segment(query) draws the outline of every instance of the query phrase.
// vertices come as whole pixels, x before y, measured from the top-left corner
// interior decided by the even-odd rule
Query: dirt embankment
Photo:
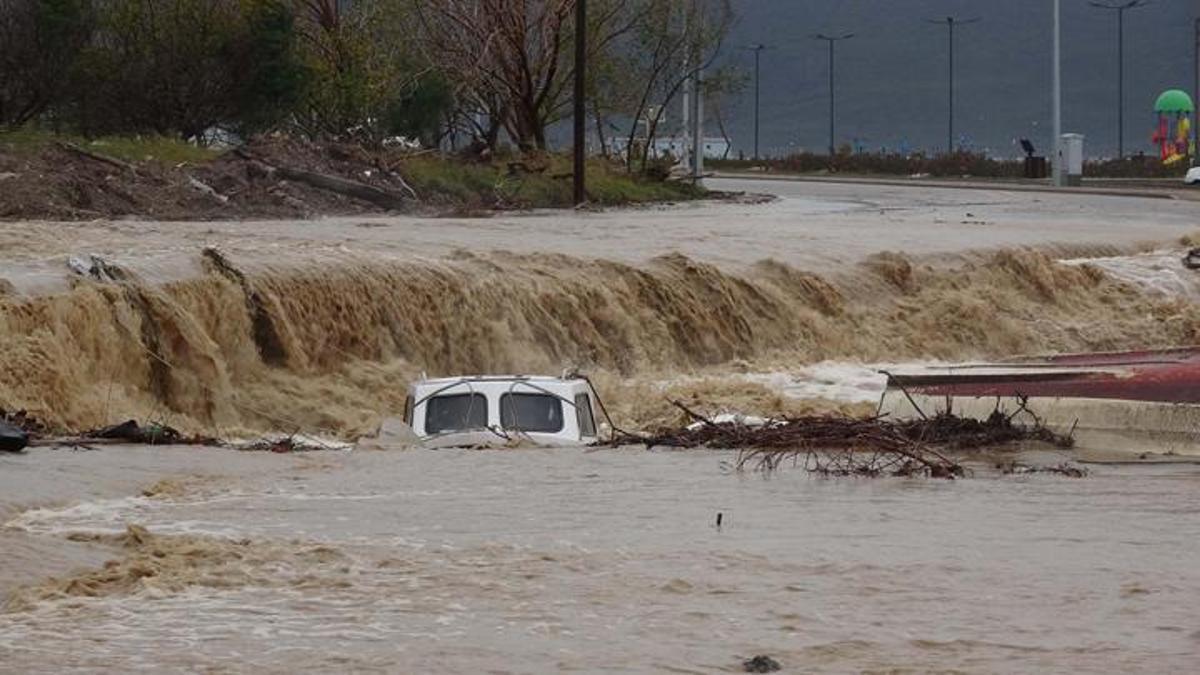
[[[151,155],[138,156],[136,141],[120,153],[109,153],[107,144],[38,137],[37,142],[12,143],[0,136],[0,220],[80,220],[133,217],[161,220],[201,220],[286,219],[396,212],[432,215],[510,209],[570,206],[571,180],[562,158],[548,155],[513,161],[477,162],[394,148],[369,149],[358,145],[307,142],[284,137],[262,137],[243,147],[202,159],[175,160]],[[600,205],[693,199],[702,194],[691,186],[632,177],[605,163],[589,166],[590,200]]]

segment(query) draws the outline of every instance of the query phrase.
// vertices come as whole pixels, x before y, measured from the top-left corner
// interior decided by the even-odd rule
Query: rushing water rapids
[[[1089,265],[1065,265],[1036,250],[1010,250],[930,264],[882,253],[838,275],[818,276],[769,259],[736,273],[678,255],[662,256],[643,266],[560,255],[462,253],[445,259],[397,260],[349,253],[314,265],[247,263],[217,253],[196,251],[200,275],[166,283],[151,283],[122,267],[104,267],[91,279],[77,278],[68,290],[51,294],[0,296],[0,406],[28,409],[61,428],[80,429],[137,416],[219,436],[271,428],[352,435],[368,431],[384,416],[400,411],[405,384],[420,373],[557,372],[570,366],[597,373],[615,399],[634,376],[657,378],[690,372],[724,371],[732,362],[768,370],[827,359],[858,360],[985,357],[1031,352],[1173,345],[1194,342],[1200,314],[1186,298],[1151,293]]]
[[[70,671],[679,672],[738,671],[742,658],[769,653],[791,672],[959,670],[977,672],[1188,671],[1200,650],[1196,549],[1199,472],[1192,466],[1098,467],[1088,479],[995,476],[982,461],[969,481],[819,480],[791,470],[770,479],[728,473],[729,454],[619,450],[365,451],[280,455],[216,449],[111,447],[85,452],[40,448],[0,460],[0,672]],[[1166,270],[1176,253],[1130,258],[1137,235],[1166,240],[1195,225],[1184,205],[1165,203],[1142,228],[1128,227],[1146,203],[1116,199],[1080,206],[1065,196],[1025,198],[944,192],[926,197],[935,213],[887,200],[812,205],[681,211],[646,219],[627,213],[475,223],[100,224],[0,226],[0,325],[0,407],[24,408],[66,430],[136,418],[226,437],[281,428],[355,437],[401,409],[404,386],[421,373],[591,371],[619,421],[634,427],[672,414],[663,394],[764,415],[839,402],[869,409],[881,382],[865,363],[1196,343],[1200,322],[1190,277]],[[96,251],[116,265],[96,277],[65,280],[67,255]],[[1021,248],[1048,243],[1042,200],[1057,200],[1056,247]],[[919,252],[863,256],[889,246]]]
[[[1194,608],[1200,601],[1200,574],[1195,565],[1200,474],[1195,467],[1098,468],[1089,479],[995,477],[984,469],[967,481],[819,480],[791,470],[769,479],[724,473],[721,453],[549,450],[360,452],[283,456],[222,450],[110,448],[94,452],[41,450],[0,460],[7,491],[0,500],[5,564],[0,572],[0,593],[16,591],[0,621],[0,669],[18,673],[78,670],[469,672],[496,671],[720,672],[738,670],[740,658],[769,653],[791,672],[903,671],[1036,672],[1186,672],[1194,666],[1200,639]]]

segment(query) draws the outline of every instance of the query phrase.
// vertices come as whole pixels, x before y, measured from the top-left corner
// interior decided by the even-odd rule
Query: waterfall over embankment
[[[331,264],[243,264],[212,250],[196,251],[204,274],[168,283],[147,283],[128,270],[101,263],[62,292],[39,296],[0,295],[0,407],[28,409],[59,428],[77,430],[135,416],[221,436],[271,429],[359,434],[402,408],[406,384],[420,374],[558,372],[567,366],[602,373],[614,384],[638,377],[659,377],[750,362],[778,367],[825,359],[867,360],[992,357],[1032,352],[1160,346],[1195,342],[1200,314],[1187,300],[1148,294],[1089,265],[1064,265],[1035,250],[1011,250],[960,257],[953,265],[921,265],[897,254],[880,254],[834,278],[824,278],[769,259],[736,274],[680,255],[661,256],[642,266],[560,255],[463,253],[433,261],[401,261],[361,256]]]

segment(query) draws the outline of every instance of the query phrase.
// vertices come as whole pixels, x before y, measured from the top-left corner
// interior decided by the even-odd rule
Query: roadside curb
[[[1129,197],[1178,201],[1189,201],[1177,193],[1152,190],[1082,187],[1065,188],[1046,185],[1039,185],[979,182],[928,181],[924,179],[899,180],[856,177],[810,176],[791,174],[760,174],[737,172],[716,172],[711,176],[717,179],[780,181],[856,185],[864,185],[969,190],[982,190],[1061,194],[1081,194],[1101,196]]]

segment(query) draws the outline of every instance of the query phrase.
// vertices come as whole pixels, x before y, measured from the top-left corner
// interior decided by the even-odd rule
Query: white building
[[[668,155],[678,158],[684,155],[685,143],[690,146],[690,142],[678,136],[656,138],[650,153],[652,157],[660,157]],[[730,145],[727,139],[720,137],[705,137],[703,144],[703,150],[705,159],[723,159],[728,155]],[[628,137],[619,137],[611,139],[611,151],[617,155],[626,155],[628,143]],[[645,139],[637,138],[634,143],[644,143]]]

